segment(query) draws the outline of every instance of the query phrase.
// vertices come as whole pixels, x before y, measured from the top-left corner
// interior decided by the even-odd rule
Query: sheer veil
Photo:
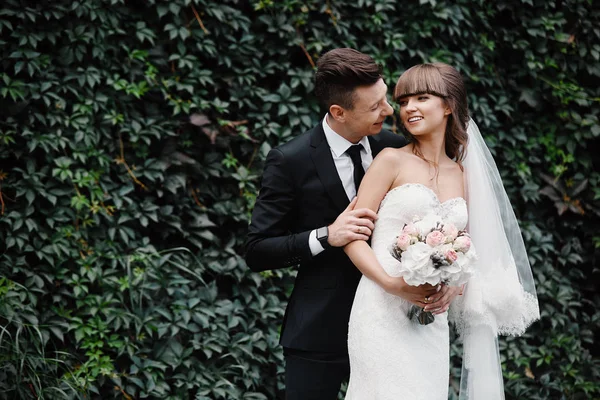
[[[469,140],[463,165],[465,170],[469,218],[468,228],[478,255],[476,274],[467,284],[463,295],[455,299],[450,310],[450,317],[463,341],[463,361],[460,392],[460,400],[497,400],[504,399],[503,381],[497,341],[497,335],[521,335],[531,323],[540,317],[535,285],[520,229],[492,155],[487,147],[475,122],[470,118],[467,131]]]

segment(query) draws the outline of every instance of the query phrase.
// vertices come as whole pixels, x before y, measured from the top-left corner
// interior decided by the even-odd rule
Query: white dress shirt
[[[351,145],[355,145],[335,132],[328,124],[326,115],[322,122],[323,127],[326,139],[331,151],[333,160],[342,184],[350,202],[356,195],[356,190],[354,182],[354,165],[349,155],[345,153]],[[362,166],[366,172],[373,160],[371,148],[367,136],[365,136],[356,144],[362,144],[361,154]],[[313,256],[315,256],[324,250],[324,249],[316,237],[316,229],[309,234],[309,245]]]

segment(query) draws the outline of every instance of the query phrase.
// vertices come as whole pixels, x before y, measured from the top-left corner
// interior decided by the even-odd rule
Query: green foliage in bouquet
[[[597,349],[600,301],[592,283],[598,278],[600,190],[597,153],[600,134],[600,11],[587,0],[541,1],[421,1],[171,0],[112,0],[39,2],[4,0],[0,14],[0,399],[282,399],[283,359],[277,343],[280,323],[294,276],[292,269],[253,274],[244,266],[242,247],[267,151],[313,126],[323,115],[312,94],[314,65],[322,51],[341,46],[355,47],[383,63],[386,82],[392,87],[400,73],[417,62],[444,61],[457,67],[466,79],[472,113],[496,158],[523,229],[538,288],[542,317],[522,338],[501,339],[507,399],[600,399],[600,368]],[[452,357],[451,398],[456,396],[460,371],[459,359]],[[453,355],[460,351],[459,343],[452,343]],[[390,119],[388,128],[397,129],[396,119]]]

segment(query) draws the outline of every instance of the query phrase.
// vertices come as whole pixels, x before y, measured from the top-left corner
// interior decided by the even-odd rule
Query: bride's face
[[[400,118],[405,128],[414,136],[438,134],[444,135],[448,117],[452,112],[441,97],[426,93],[403,97],[399,99],[400,111]]]

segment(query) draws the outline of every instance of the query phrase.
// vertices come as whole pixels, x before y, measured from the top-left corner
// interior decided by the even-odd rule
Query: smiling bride
[[[366,241],[353,241],[344,250],[363,275],[356,292],[349,323],[348,342],[351,372],[346,400],[388,399],[447,400],[449,380],[449,321],[454,322],[463,342],[463,374],[461,382],[461,399],[478,400],[499,400],[504,398],[503,384],[497,345],[497,334],[519,335],[540,316],[534,283],[520,231],[494,162],[474,122],[469,118],[466,92],[461,75],[452,66],[439,63],[417,65],[408,70],[399,78],[394,95],[399,104],[402,126],[412,143],[400,149],[386,149],[378,155],[364,177],[358,193],[357,207],[366,207],[378,213],[370,247]],[[442,282],[435,285],[435,295],[420,298],[407,287],[399,288],[397,281],[403,274],[402,263],[390,251],[404,226],[432,214],[459,230],[468,232],[479,256],[473,267],[474,275],[465,285],[455,286]],[[427,325],[411,318],[415,306],[435,316]]]

